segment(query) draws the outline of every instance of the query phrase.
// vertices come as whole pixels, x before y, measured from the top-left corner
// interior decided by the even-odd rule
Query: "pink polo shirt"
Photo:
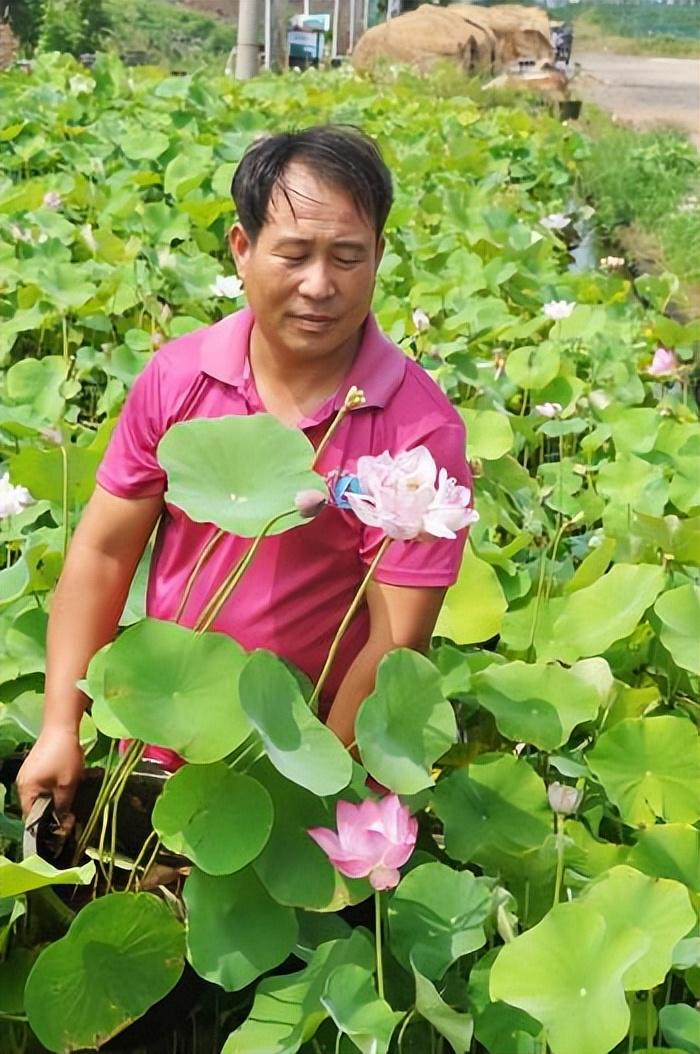
[[[257,557],[211,628],[230,635],[246,649],[266,648],[294,663],[315,682],[337,629],[382,538],[382,531],[363,525],[351,511],[328,506],[314,520],[264,541]],[[246,307],[215,324],[167,343],[155,354],[133,385],[97,474],[97,483],[116,496],[133,499],[165,493],[167,479],[155,456],[160,439],[173,424],[182,420],[264,412],[247,359],[253,313]],[[297,424],[317,447],[352,384],[365,391],[366,405],[348,414],[323,453],[316,470],[327,478],[353,472],[361,454],[398,453],[422,444],[429,448],[439,468],[444,466],[458,482],[471,487],[471,475],[465,456],[465,430],[460,416],[427,373],[384,336],[370,314],[355,359],[341,387],[315,413]],[[166,502],[158,529],[148,583],[147,613],[163,621],[174,618],[195,560],[217,528],[193,522],[178,508]],[[374,574],[379,582],[401,586],[445,587],[456,581],[467,532],[452,540],[391,543]],[[250,545],[250,540],[227,534],[200,573],[180,623],[191,627],[209,597]],[[323,694],[326,709],[368,635],[368,611],[363,605],[347,630]],[[160,750],[149,755],[167,761],[174,756]]]

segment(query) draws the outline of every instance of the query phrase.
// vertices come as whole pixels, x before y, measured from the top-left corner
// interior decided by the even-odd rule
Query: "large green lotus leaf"
[[[248,868],[226,876],[211,876],[194,867],[185,884],[183,894],[187,910],[187,944],[189,961],[201,976],[229,991],[239,991],[259,976],[283,962],[295,946],[298,929],[294,910],[277,903],[269,894],[252,869]]]
[[[670,1004],[663,1007],[659,1014],[659,1022],[663,1036],[667,1043],[689,1054],[696,1054],[700,1046],[700,1010],[685,1004]]]
[[[644,828],[637,833],[637,841],[630,851],[626,860],[631,866],[651,876],[678,881],[695,893],[700,890],[700,831],[690,824],[670,823]]]
[[[491,970],[490,979],[490,998],[504,1001],[527,1012],[544,1026],[552,1054],[608,1054],[627,1033],[630,1016],[622,980],[630,967],[646,953],[651,939],[638,928],[609,929],[603,916],[587,904],[578,901],[558,905],[537,925],[502,948]]]
[[[63,481],[64,463],[61,449],[41,450],[35,447],[26,446],[8,460],[13,478],[22,482],[36,498],[46,499],[60,505],[63,499]],[[95,483],[95,474],[103,454],[103,450],[88,446],[78,446],[69,443],[66,447],[68,478],[68,498],[71,507],[84,504],[91,496]]]
[[[224,875],[241,870],[258,855],[267,841],[272,827],[273,809],[271,796],[258,781],[249,776],[234,772],[223,761],[208,765],[185,765],[169,778],[154,807],[152,819],[154,828],[167,848],[186,856],[203,871],[212,875]]]
[[[164,153],[170,144],[169,138],[161,132],[151,129],[133,127],[128,129],[115,140],[129,160],[154,160]]]
[[[680,883],[652,878],[625,864],[613,868],[586,888],[580,899],[604,916],[610,935],[636,926],[651,938],[651,943],[645,954],[630,967],[622,980],[627,991],[646,991],[662,983],[671,967],[674,947],[681,938],[688,934],[696,920],[687,891]]]
[[[669,484],[660,466],[648,462],[633,455],[625,455],[612,462],[606,462],[601,465],[598,473],[597,488],[598,493],[614,505],[626,507],[654,516],[662,516],[669,496]]]
[[[602,784],[609,798],[618,808],[625,822],[633,826],[653,825],[657,816],[667,821],[694,822],[700,817],[700,740],[693,725],[683,717],[663,716],[623,720],[600,736],[595,746],[587,755],[588,765]]]
[[[38,422],[43,421],[53,423],[59,420],[64,412],[65,404],[61,390],[61,386],[66,377],[67,368],[62,356],[48,355],[41,359],[27,358],[15,363],[7,372],[5,381],[7,397],[17,403],[30,404]]]
[[[374,778],[398,794],[412,794],[432,785],[431,768],[434,762],[445,753],[456,739],[456,722],[452,706],[442,693],[442,679],[438,670],[428,659],[416,652],[401,648],[387,654],[378,667],[375,689],[363,702],[356,719],[355,730],[358,747],[364,764]]]
[[[491,894],[487,887],[469,871],[458,872],[439,862],[430,862],[417,866],[403,878],[390,900],[388,914],[392,954],[410,971],[412,962],[422,974],[433,980],[441,978],[453,961],[485,945],[486,939],[483,925],[491,911]]]
[[[126,629],[103,655],[98,653],[99,676],[94,682],[102,684],[102,693],[95,698],[92,712],[97,728],[115,738],[125,734],[152,744],[172,749],[192,763],[206,763],[221,760],[247,738],[252,729],[238,701],[238,679],[246,657],[242,648],[227,635],[214,633],[199,634],[170,622],[147,619]],[[88,682],[93,684],[89,667]]]
[[[640,454],[649,453],[653,448],[661,423],[663,419],[656,408],[622,407],[616,406],[603,415],[603,420],[610,425],[613,440],[618,453],[626,454],[631,453]]]
[[[295,496],[300,490],[313,489],[326,493],[326,486],[322,478],[310,469],[315,454],[312,446],[301,430],[284,426],[272,414],[257,414],[246,417],[232,415],[213,419],[199,419],[176,424],[165,435],[158,446],[158,458],[168,477],[167,500],[182,509],[196,522],[213,523],[224,530],[244,537],[256,537],[271,519],[295,508]],[[306,521],[296,511],[270,528],[269,534],[278,534]]]
[[[47,259],[41,266],[33,280],[54,306],[63,314],[80,308],[96,294],[96,287],[90,280],[93,276],[91,267],[85,264],[62,262]]]
[[[680,563],[700,565],[700,516],[690,517],[681,519],[675,515],[669,515],[662,517],[653,517],[640,513],[635,513],[631,527],[633,535],[648,543],[655,549],[671,555]]]
[[[475,555],[471,543],[467,544],[457,582],[448,590],[435,629],[435,635],[446,636],[458,644],[482,643],[499,633],[508,604],[496,572],[492,566]]]
[[[465,422],[467,429],[469,457],[490,460],[497,459],[510,451],[512,447],[514,439],[509,417],[506,413],[489,410],[462,408],[460,412]]]
[[[472,685],[480,704],[493,714],[497,726],[504,736],[515,742],[531,743],[545,750],[552,750],[567,742],[574,728],[581,723],[593,720],[598,712],[600,701],[595,687],[560,665],[516,661],[502,666],[492,665],[472,678]]]
[[[95,877],[95,865],[91,861],[79,867],[60,870],[38,856],[26,857],[20,864],[0,856],[0,898],[17,896],[33,890],[56,884],[79,885],[90,885]]]
[[[269,841],[252,865],[272,897],[282,904],[318,911],[334,911],[367,898],[372,893],[367,879],[357,880],[346,879],[333,868],[326,855],[308,834],[309,828],[319,826],[336,829],[335,798],[322,799],[300,786],[286,779],[264,758],[256,764],[252,773],[270,793],[274,808],[274,819]],[[358,798],[346,788],[341,797],[354,801]]]
[[[310,711],[295,677],[280,659],[269,651],[259,650],[249,657],[240,676],[239,691],[242,708],[262,738],[267,754],[273,765],[288,779],[321,796],[337,793],[347,786],[352,776],[352,757],[338,738]]]
[[[542,1047],[541,1035],[542,1031],[541,1025],[523,1011],[500,1001],[488,1004],[475,1020],[475,1039],[491,1054],[540,1054]]]
[[[165,193],[170,195],[177,201],[181,200],[192,190],[201,185],[210,174],[213,164],[213,151],[212,147],[189,142],[184,150],[176,155],[167,165],[164,175],[164,187]]]
[[[416,986],[416,997],[415,1001],[416,1011],[426,1020],[447,1040],[455,1054],[465,1054],[469,1051],[474,1029],[474,1021],[471,1014],[461,1013],[444,1001],[435,986],[411,963]]]
[[[243,1025],[230,1035],[221,1054],[295,1054],[303,1044],[311,1038],[328,1014],[321,1001],[328,979],[335,970],[346,964],[355,965],[367,971],[374,967],[374,949],[360,930],[355,930],[348,939],[325,942],[315,950],[307,966],[297,973],[264,979],[257,987],[251,1014]]]
[[[510,352],[506,362],[505,372],[509,380],[519,387],[526,389],[542,389],[558,375],[560,364],[560,352],[554,344],[543,343],[536,346],[529,346],[518,348]]]
[[[576,591],[563,599],[552,624],[552,628],[543,641],[538,642],[538,659],[559,659],[568,664],[580,658],[603,654],[614,642],[630,635],[663,588],[666,575],[662,567],[654,565],[633,565],[617,564],[590,586]]]
[[[700,676],[700,587],[691,583],[687,584],[663,593],[656,601],[654,611],[661,623],[660,638],[663,645],[668,649],[677,665]]]
[[[387,1054],[392,1035],[399,1020],[404,1016],[402,1012],[395,1012],[385,1000],[378,997],[374,988],[371,970],[352,964],[344,964],[336,968],[327,979],[321,1001],[340,1032],[349,1037],[361,1054]]]
[[[25,991],[25,1008],[32,1029],[45,1047],[59,1054],[98,1047],[137,1018],[172,989],[183,971],[185,946],[184,929],[164,901],[148,893],[114,893],[95,900],[82,909],[73,922],[67,935],[49,946],[41,953],[28,979]]]
[[[519,856],[542,845],[552,831],[552,819],[544,783],[527,762],[508,754],[483,754],[466,769],[459,769],[438,783],[433,794],[433,809],[444,824],[446,850],[452,858],[464,862],[474,861],[485,866],[503,856]]]

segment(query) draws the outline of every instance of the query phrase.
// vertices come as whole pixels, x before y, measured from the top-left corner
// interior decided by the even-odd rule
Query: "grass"
[[[114,41],[120,52],[128,59],[131,53],[139,62],[188,68],[210,61],[222,66],[235,40],[235,26],[213,16],[162,0],[108,0],[106,6],[114,27]]]
[[[700,155],[682,134],[671,130],[640,131],[616,125],[608,115],[590,106],[582,123],[591,140],[589,157],[582,163],[581,180],[585,193],[596,210],[596,219],[609,243],[618,246],[625,255],[656,271],[671,270],[681,281],[681,299],[689,313],[698,314],[697,296],[700,285]]]
[[[682,6],[648,2],[631,4],[589,3],[569,4],[549,10],[550,18],[573,22],[575,26],[575,47],[581,50],[602,50],[630,54],[651,54],[668,57],[700,57],[700,5]]]

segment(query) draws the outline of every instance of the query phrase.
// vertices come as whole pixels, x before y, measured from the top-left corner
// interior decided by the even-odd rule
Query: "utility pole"
[[[349,15],[349,40],[348,53],[352,53],[355,41],[356,25],[356,0],[350,0]]]
[[[258,30],[260,10],[259,0],[240,0],[238,22],[238,29],[235,71],[235,78],[239,80],[249,79],[257,74],[259,69]]]
[[[332,58],[338,58],[338,43],[339,21],[339,14],[340,0],[334,0],[332,27],[332,49],[331,54]]]
[[[362,21],[362,33],[367,32],[369,25],[369,4],[370,0],[364,0],[363,6]]]
[[[266,67],[278,71],[286,70],[288,64],[287,39],[287,15],[288,5],[287,0],[267,0],[269,16],[269,60]]]

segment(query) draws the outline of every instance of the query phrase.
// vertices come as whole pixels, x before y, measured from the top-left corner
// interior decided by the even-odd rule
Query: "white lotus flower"
[[[420,308],[416,308],[412,313],[412,320],[415,327],[418,332],[426,332],[430,327],[430,317]]]
[[[20,485],[12,485],[9,480],[9,473],[5,473],[0,479],[0,518],[19,514],[26,508],[35,503],[34,499],[26,488]]]
[[[561,213],[552,213],[542,217],[539,221],[541,225],[550,230],[559,230],[563,229],[569,225],[571,221],[569,217]]]
[[[94,92],[95,82],[90,78],[85,77],[79,74],[76,74],[69,78],[69,85],[71,93],[76,95]]]
[[[562,409],[561,403],[553,402],[544,402],[546,403],[536,405],[534,409],[540,416],[551,419],[561,413]]]
[[[216,280],[210,287],[212,293],[216,296],[234,299],[240,297],[243,289],[243,285],[240,279],[235,276],[227,276],[219,275]]]
[[[43,205],[48,208],[54,210],[60,209],[62,205],[62,197],[57,191],[48,191],[44,196],[42,202]]]
[[[604,270],[616,270],[622,268],[625,264],[625,259],[623,258],[612,256],[608,256],[600,259],[600,267]]]
[[[583,795],[582,791],[570,786],[562,784],[557,781],[551,784],[548,789],[548,798],[550,806],[554,812],[561,816],[570,815],[574,814],[580,805],[582,800]]]
[[[543,314],[549,319],[555,321],[560,321],[569,317],[576,306],[576,302],[569,302],[564,300],[547,302],[543,307]]]

